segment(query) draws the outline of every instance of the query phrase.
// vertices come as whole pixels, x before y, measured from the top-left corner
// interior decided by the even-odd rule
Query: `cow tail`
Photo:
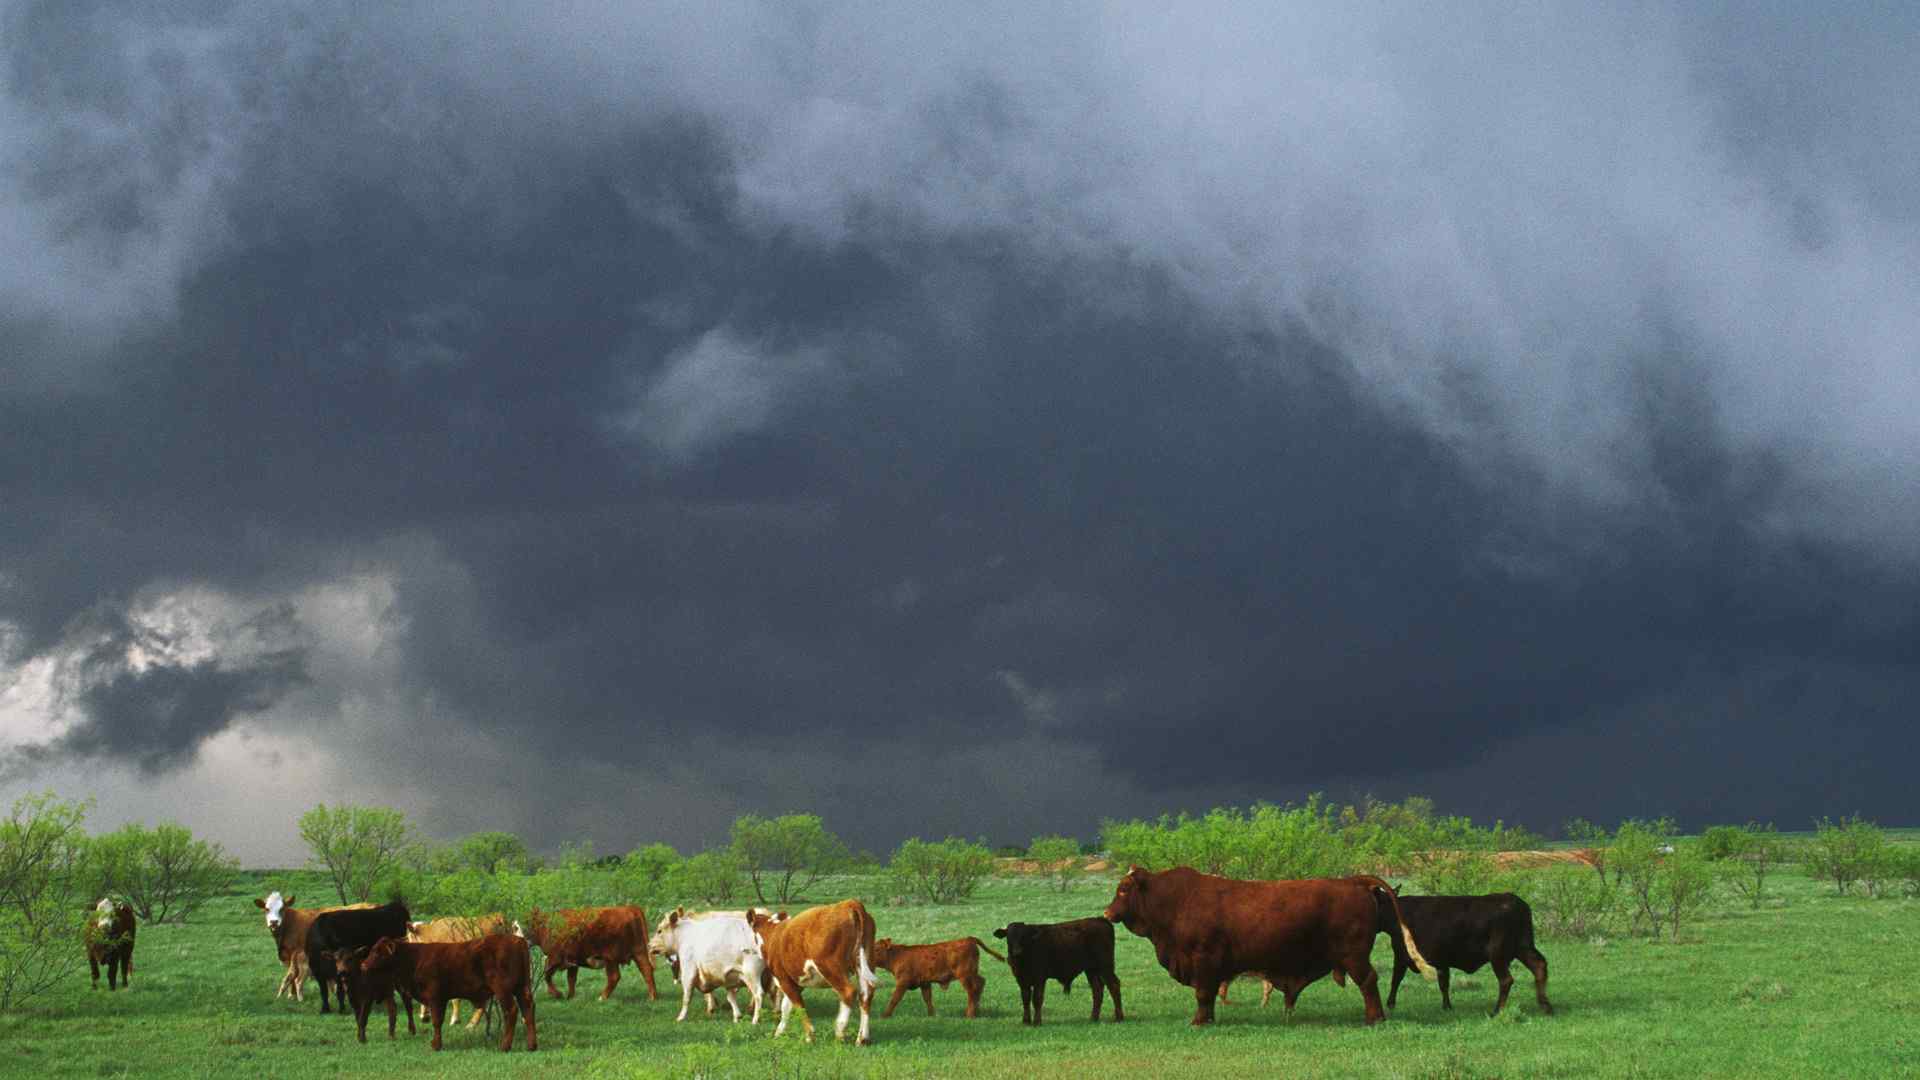
[[[1394,889],[1382,879],[1368,875],[1356,875],[1353,879],[1386,896],[1394,913],[1395,922],[1409,957],[1423,976],[1430,981],[1438,982],[1438,973],[1431,963],[1426,960],[1417,949],[1412,933],[1401,913]]]
[[[1006,957],[997,952],[983,941],[975,936],[969,939],[978,947],[989,955],[1003,963],[1009,963]]]
[[[869,962],[875,938],[875,923],[864,907],[856,902],[851,915],[857,939],[858,974],[862,985],[862,998],[870,998],[877,988],[878,979]]]

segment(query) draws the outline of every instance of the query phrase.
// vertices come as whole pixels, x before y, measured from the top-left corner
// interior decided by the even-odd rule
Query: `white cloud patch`
[[[831,354],[823,347],[780,349],[765,341],[740,336],[727,327],[717,327],[669,356],[660,372],[647,381],[636,405],[619,423],[626,433],[638,436],[675,459],[688,460],[731,439],[754,432],[771,422],[797,388],[810,384],[830,370]]]

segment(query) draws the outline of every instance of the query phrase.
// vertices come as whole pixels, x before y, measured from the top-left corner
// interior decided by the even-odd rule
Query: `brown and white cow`
[[[136,935],[135,909],[125,903],[116,904],[111,898],[102,898],[91,910],[85,933],[85,943],[92,974],[92,987],[97,990],[102,966],[107,968],[109,991],[117,989],[117,984],[130,986],[133,953]]]
[[[783,1035],[792,1011],[799,1010],[809,1043],[815,1034],[801,995],[805,987],[829,987],[840,997],[840,1008],[835,1027],[836,1039],[843,1039],[855,1003],[861,1012],[857,1043],[870,1046],[870,1002],[878,981],[870,965],[875,939],[875,922],[859,900],[847,900],[834,904],[811,908],[782,922],[759,911],[750,911],[747,917],[764,954],[768,974],[781,991],[781,1019],[773,1035]]]
[[[608,982],[598,1000],[608,1001],[621,978],[620,967],[633,962],[647,983],[649,1000],[658,1000],[653,963],[648,946],[648,928],[645,910],[635,904],[611,907],[564,909],[550,914],[534,908],[524,928],[524,938],[541,949],[545,958],[542,976],[551,995],[557,999],[563,997],[553,983],[554,972],[565,969],[568,983],[566,998],[573,997],[580,966],[606,970]]]
[[[510,1051],[517,1013],[525,1011],[528,1052],[537,1049],[530,952],[526,940],[509,934],[499,934],[459,943],[412,943],[392,938],[382,939],[370,949],[360,967],[364,974],[389,978],[395,987],[429,1006],[433,1027],[432,1050],[442,1049],[442,1031],[447,1003],[455,999],[466,999],[478,1008],[490,1001],[500,1004],[504,1029],[500,1050]]]
[[[255,898],[254,903],[264,911],[267,930],[274,939],[279,957],[285,968],[276,992],[276,1000],[290,995],[297,1001],[304,1001],[303,984],[310,976],[306,954],[306,938],[313,922],[319,915],[330,911],[368,909],[375,905],[367,903],[310,909],[296,909],[293,905],[296,897],[274,891],[264,898]]]
[[[503,914],[497,912],[479,916],[454,916],[410,923],[406,940],[412,943],[449,943],[475,940],[493,934],[509,934],[512,930]],[[456,999],[451,1003],[449,1022],[458,1025],[460,1002]],[[469,1028],[479,1025],[484,1015],[483,1010],[475,1010],[467,1023]],[[420,1006],[420,1018],[423,1022],[429,1018],[427,1007],[423,1002]]]
[[[1396,895],[1387,883],[1374,876],[1284,881],[1241,881],[1204,874],[1184,866],[1156,873],[1135,866],[1122,878],[1103,917],[1151,940],[1161,964],[1175,980],[1194,989],[1197,1004],[1193,1025],[1212,1023],[1220,983],[1242,973],[1260,973],[1271,979],[1298,978],[1310,981],[1337,969],[1354,980],[1362,992],[1368,1025],[1385,1018],[1370,957],[1377,924],[1376,893],[1397,913]],[[1412,937],[1396,914],[1396,923],[1412,961],[1429,973]]]
[[[919,989],[929,1017],[935,1015],[932,990],[936,983],[944,990],[954,981],[960,982],[968,996],[964,1014],[968,1018],[976,1017],[985,980],[979,973],[979,953],[983,951],[1005,964],[1008,960],[974,936],[937,943],[914,945],[897,944],[885,937],[874,942],[872,965],[893,975],[896,987],[881,1017],[890,1018],[908,990]]]

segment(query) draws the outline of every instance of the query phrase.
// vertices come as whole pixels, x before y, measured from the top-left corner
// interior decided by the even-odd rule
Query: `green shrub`
[[[1585,869],[1568,866],[1551,866],[1529,873],[1526,892],[1540,932],[1548,936],[1583,940],[1610,930],[1621,905],[1621,890],[1604,875],[1591,875]]]
[[[85,953],[80,947],[83,913],[96,898],[87,894],[90,872],[86,859],[87,840],[82,826],[91,802],[68,802],[49,792],[17,798],[8,816],[0,820],[0,1013],[46,991],[77,969]]]
[[[100,892],[114,894],[126,900],[142,920],[150,922],[185,922],[187,917],[223,892],[239,869],[238,860],[227,855],[219,844],[195,839],[188,828],[167,822],[150,829],[139,823],[131,823],[116,831],[96,837],[92,846]]]
[[[1027,858],[1039,864],[1042,870],[1056,885],[1060,891],[1066,891],[1072,882],[1080,873],[1080,844],[1071,838],[1057,835],[1047,835],[1034,838],[1024,853]]]
[[[336,888],[342,903],[367,901],[379,883],[392,877],[413,845],[413,831],[400,811],[389,808],[340,805],[332,808],[322,803],[301,816],[298,829],[310,852],[309,864],[325,871]]]
[[[1731,887],[1754,907],[1759,907],[1765,896],[1766,880],[1794,854],[1789,844],[1777,835],[1771,823],[1764,826],[1750,822],[1743,830],[1734,854],[1726,859],[1724,874]]]
[[[991,873],[993,862],[991,851],[983,844],[950,837],[937,843],[927,843],[916,838],[907,840],[896,850],[889,867],[896,895],[909,896],[931,903],[953,903],[971,896],[981,880]]]
[[[1835,822],[1823,817],[1816,822],[1816,836],[1802,849],[1808,876],[1834,883],[1839,894],[1844,895],[1876,865],[1886,847],[1886,838],[1877,824],[1861,819],[1857,815]]]
[[[1700,837],[1699,843],[1702,854],[1710,860],[1717,861],[1738,857],[1744,853],[1749,837],[1748,830],[1736,826],[1722,825],[1707,828]]]
[[[684,860],[677,867],[670,885],[671,891],[680,896],[696,898],[706,905],[717,907],[731,906],[744,892],[744,870],[738,857],[727,847],[699,853]]]

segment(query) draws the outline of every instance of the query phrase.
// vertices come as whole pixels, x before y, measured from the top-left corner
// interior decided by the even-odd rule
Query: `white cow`
[[[662,917],[649,943],[649,950],[670,962],[682,986],[682,1007],[676,1021],[686,1020],[693,991],[698,990],[707,996],[707,1010],[710,1016],[716,1008],[711,992],[724,988],[736,1023],[742,1013],[733,996],[733,988],[746,987],[753,1003],[751,1023],[757,1024],[761,1015],[765,961],[757,940],[742,911],[690,913],[678,907]]]

